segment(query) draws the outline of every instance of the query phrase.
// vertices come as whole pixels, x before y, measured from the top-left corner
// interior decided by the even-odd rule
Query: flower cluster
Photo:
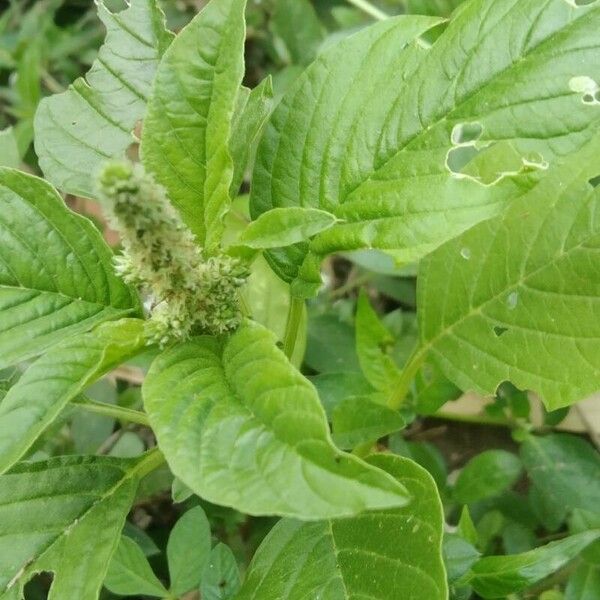
[[[164,345],[172,341],[184,339],[196,333],[221,334],[236,328],[241,320],[238,295],[238,288],[243,285],[248,275],[247,267],[237,259],[226,255],[206,256],[187,227],[171,204],[165,192],[140,165],[121,162],[106,165],[99,176],[99,194],[104,204],[110,226],[120,233],[123,246],[123,254],[115,259],[117,271],[127,282],[137,286],[148,298],[150,317],[146,327],[149,342]]]

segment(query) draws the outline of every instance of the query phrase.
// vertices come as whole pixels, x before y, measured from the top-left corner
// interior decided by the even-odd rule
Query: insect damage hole
[[[592,78],[586,75],[579,76],[573,77],[569,80],[569,87],[571,91],[581,95],[582,103],[590,105],[600,105],[600,85]]]
[[[594,188],[596,188],[600,186],[600,175],[596,175],[598,176],[593,177],[590,179],[589,180],[589,184]]]
[[[493,328],[493,332],[498,338],[505,334],[508,330],[508,328],[507,327],[499,326],[494,326]]]

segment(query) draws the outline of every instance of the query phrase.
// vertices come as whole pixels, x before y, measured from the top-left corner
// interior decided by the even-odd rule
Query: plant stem
[[[140,411],[92,400],[88,398],[80,398],[73,403],[84,410],[116,419],[123,420],[139,424],[145,426],[149,426],[149,422],[146,414]]]
[[[135,471],[135,476],[139,477],[140,479],[158,468],[165,463],[165,458],[164,456],[158,447],[154,447],[146,452],[143,459],[138,464]]]
[[[347,0],[348,2],[364,12],[370,16],[378,20],[384,20],[390,17],[388,15],[379,9],[366,0]]]
[[[411,384],[416,374],[422,365],[426,357],[426,350],[417,344],[406,364],[395,386],[395,390],[388,400],[388,406],[394,410],[400,409],[405,400]]]
[[[302,319],[304,307],[304,300],[290,295],[290,303],[286,325],[283,341],[283,350],[286,356],[291,359],[294,351],[300,323]]]

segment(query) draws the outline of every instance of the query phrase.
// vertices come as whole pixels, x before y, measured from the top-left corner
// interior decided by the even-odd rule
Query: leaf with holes
[[[564,0],[470,0],[431,46],[423,37],[440,20],[416,16],[392,18],[365,29],[323,53],[295,83],[274,112],[260,146],[255,167],[251,204],[253,218],[275,207],[301,206],[325,209],[343,221],[303,245],[268,255],[277,273],[288,281],[296,280],[295,293],[309,296],[321,285],[318,267],[323,256],[336,251],[374,248],[389,251],[402,261],[414,261],[481,220],[497,214],[519,189],[532,184],[557,157],[564,156],[589,139],[600,121],[600,103],[591,102],[588,87],[600,81],[600,5],[574,7]],[[581,91],[581,76],[586,77],[586,91]]]
[[[96,191],[94,179],[104,161],[124,157],[127,149],[136,141],[133,132],[136,123],[144,117],[153,79],[160,59],[172,39],[172,34],[165,29],[164,18],[156,0],[133,0],[128,8],[120,12],[112,12],[99,0],[97,4],[99,16],[107,30],[106,40],[85,79],[79,78],[63,93],[47,97],[40,103],[35,118],[35,147],[41,168],[48,180],[64,192],[94,198]]]
[[[33,176],[0,167],[0,293],[0,369],[39,354],[69,336],[81,333],[105,321],[138,314],[140,309],[137,297],[114,273],[111,252],[92,223],[68,210],[60,196],[49,184]]]
[[[304,523],[285,519],[277,524],[261,545],[252,562],[238,598],[244,600],[259,598],[277,598],[283,600],[300,600],[306,598],[326,598],[333,600],[367,597],[373,600],[387,600],[401,596],[402,600],[446,600],[448,593],[445,572],[441,556],[443,525],[442,507],[433,480],[426,471],[408,459],[386,455],[379,455],[368,458],[369,463],[387,471],[406,487],[412,498],[411,504],[405,508],[368,512],[350,519]]]
[[[144,403],[161,448],[175,475],[204,499],[254,515],[276,514],[312,520],[353,515],[366,509],[384,508],[405,505],[409,498],[403,487],[389,475],[351,455],[340,452],[332,444],[325,415],[314,388],[287,360],[275,344],[275,336],[263,327],[248,321],[228,339],[202,337],[165,351],[153,364],[143,385]]]
[[[126,517],[133,501],[138,481],[162,460],[160,453],[154,451],[134,460],[99,457],[62,457],[43,462],[17,465],[9,474],[0,475],[0,535],[3,540],[0,550],[0,598],[18,599],[23,597],[23,587],[32,576],[45,570],[54,574],[49,600],[76,598],[80,600],[96,600]]]
[[[144,125],[141,150],[144,165],[166,189],[172,201],[181,213],[184,220],[196,235],[200,244],[212,249],[219,243],[223,230],[222,220],[230,204],[229,192],[234,173],[229,147],[233,118],[244,69],[243,50],[245,35],[244,11],[246,0],[212,0],[180,33],[165,55],[158,69]]]
[[[418,300],[420,308],[421,357],[431,354],[448,377],[462,389],[492,395],[502,381],[509,380],[519,388],[537,391],[550,411],[569,405],[600,388],[600,357],[597,351],[600,338],[600,275],[596,259],[600,243],[600,189],[594,189],[588,181],[598,174],[597,156],[600,148],[599,137],[555,167],[527,194],[518,199],[504,215],[478,225],[458,238],[444,245],[421,264]]]
[[[146,346],[143,331],[143,320],[127,319],[116,322],[103,324],[93,331],[70,338],[58,345],[31,365],[9,391],[0,405],[0,473],[4,472],[20,459],[70,402],[88,386],[105,373],[141,351]]]

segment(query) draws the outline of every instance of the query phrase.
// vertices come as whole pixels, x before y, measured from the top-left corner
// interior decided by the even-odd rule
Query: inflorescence
[[[99,176],[99,191],[111,227],[120,233],[124,252],[115,259],[116,269],[126,282],[134,285],[147,296],[150,317],[147,323],[148,342],[164,345],[177,340],[183,340],[200,333],[219,335],[237,328],[241,321],[238,291],[248,277],[248,268],[238,259],[225,255],[207,256],[197,244],[194,236],[171,204],[164,189],[138,164],[119,162],[106,165]]]

